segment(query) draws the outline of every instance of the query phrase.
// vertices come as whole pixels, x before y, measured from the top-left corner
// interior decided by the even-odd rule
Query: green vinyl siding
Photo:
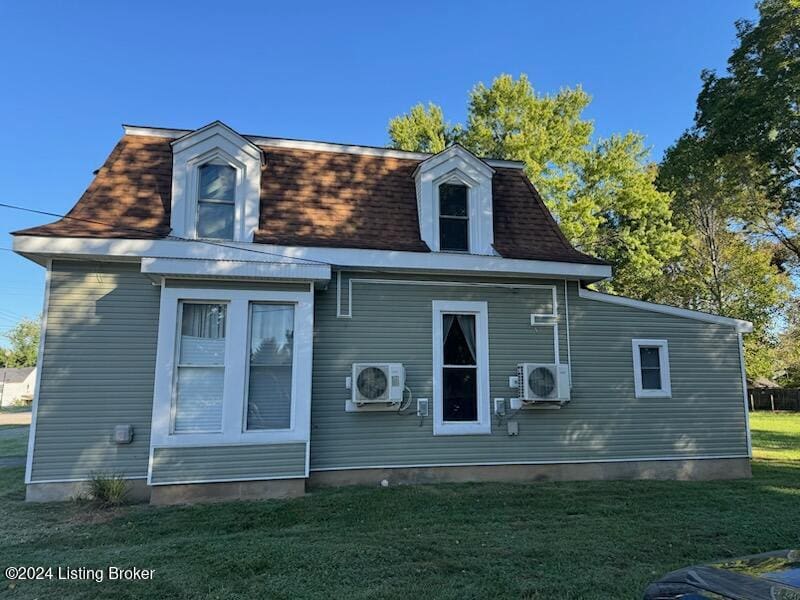
[[[413,405],[406,415],[393,412],[346,413],[343,406],[350,393],[343,385],[353,362],[401,362],[406,366],[407,383],[414,398],[432,398],[432,302],[439,299],[488,302],[490,399],[516,397],[516,391],[507,385],[519,362],[553,362],[553,328],[530,325],[531,312],[550,312],[549,291],[461,285],[469,279],[450,278],[460,285],[378,283],[378,279],[412,279],[370,275],[371,282],[357,274],[350,288],[347,274],[342,279],[342,289],[353,289],[351,318],[337,318],[335,286],[317,295],[313,378],[311,469],[383,466],[627,460],[747,454],[745,422],[737,335],[732,328],[579,298],[575,281],[569,287],[570,346],[573,382],[572,401],[562,409],[523,409],[505,419],[492,416],[492,435],[432,436],[432,416],[416,418]],[[669,341],[673,398],[634,398],[631,338],[663,338]],[[556,285],[561,362],[567,363],[565,281],[531,280],[523,283]],[[519,436],[508,436],[506,419],[519,423]]]
[[[746,428],[737,334],[729,327],[580,298],[575,281],[569,283],[569,344],[564,280],[344,273],[316,294],[312,395],[311,470],[382,466],[557,462],[747,455]],[[121,473],[131,478],[147,475],[160,290],[132,264],[55,261],[52,268],[31,481],[85,479],[95,472]],[[351,393],[344,385],[354,362],[402,362],[412,397],[432,400],[432,301],[437,300],[482,301],[488,304],[490,399],[516,397],[516,389],[508,386],[519,362],[554,362],[553,328],[548,325],[531,326],[530,313],[547,314],[554,310],[550,286],[556,286],[559,357],[562,364],[572,360],[572,401],[562,409],[520,410],[503,419],[493,415],[491,435],[432,436],[432,415],[419,419],[413,403],[405,415],[394,412],[345,413],[345,404]],[[158,449],[153,481],[237,479],[304,476],[305,444]],[[668,339],[672,397],[637,399],[634,395],[631,338]],[[111,441],[114,425],[133,424],[134,443],[119,446]],[[519,436],[507,436],[507,419],[519,423]],[[337,290],[340,298],[340,313],[350,318],[337,318]]]
[[[196,482],[205,482],[305,477],[307,443],[266,444],[255,444],[220,446],[155,448],[154,453],[151,478],[152,484],[162,484]]]
[[[96,472],[118,473],[130,477],[145,477],[147,472],[160,289],[139,273],[139,266],[120,263],[99,263],[54,261],[50,278],[49,296],[32,465],[32,481],[84,479]],[[116,445],[112,439],[114,426],[122,424],[133,424],[134,438],[132,444]]]

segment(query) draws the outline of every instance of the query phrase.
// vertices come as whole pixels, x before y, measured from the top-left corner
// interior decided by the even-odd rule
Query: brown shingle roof
[[[265,167],[262,174],[260,223],[253,241],[266,244],[338,247],[427,252],[430,248],[420,239],[413,172],[420,160],[299,149],[264,147]],[[169,138],[126,135],[118,143],[74,208],[67,215],[72,218],[15,232],[20,235],[146,239],[165,237],[169,234],[172,154]],[[533,186],[520,169],[496,167],[493,179],[494,245],[502,257],[511,258],[599,264],[604,262],[575,250],[566,240]]]

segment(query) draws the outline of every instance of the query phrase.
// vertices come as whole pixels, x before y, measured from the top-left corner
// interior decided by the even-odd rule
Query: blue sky
[[[421,100],[441,104],[449,121],[463,120],[468,90],[478,81],[488,82],[499,73],[527,73],[538,92],[552,93],[565,86],[582,85],[594,98],[587,112],[600,136],[632,130],[645,134],[656,159],[692,121],[701,68],[722,68],[735,42],[735,19],[756,17],[753,0],[589,1],[552,2],[234,2],[0,2],[2,82],[0,97],[0,169],[3,179],[1,201],[62,214],[74,204],[121,134],[121,122],[192,129],[218,118],[244,133],[379,145],[387,144],[386,121]],[[0,250],[0,331],[9,328],[19,317],[38,315],[42,305],[43,269],[5,250]],[[47,218],[0,209],[0,248],[11,248],[9,231],[45,222]]]

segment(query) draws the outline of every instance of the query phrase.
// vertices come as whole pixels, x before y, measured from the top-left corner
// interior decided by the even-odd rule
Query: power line
[[[68,219],[80,222],[101,225],[108,227],[128,230],[133,232],[142,233],[152,236],[154,231],[129,226],[109,223],[97,220],[80,218],[67,215],[4,203],[0,203],[0,207],[31,213],[63,219]],[[331,266],[327,262],[299,257],[293,257],[267,251],[249,248],[243,248],[226,243],[202,239],[191,239],[172,235],[168,235],[164,238],[175,241],[200,243],[242,251],[242,250],[259,254],[277,257],[290,260],[298,260],[320,265]]]

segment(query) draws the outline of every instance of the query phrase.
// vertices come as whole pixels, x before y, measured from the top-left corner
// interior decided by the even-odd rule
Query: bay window
[[[202,445],[309,441],[313,317],[313,292],[309,291],[279,291],[183,288],[162,286],[152,433],[153,447],[176,445]]]

